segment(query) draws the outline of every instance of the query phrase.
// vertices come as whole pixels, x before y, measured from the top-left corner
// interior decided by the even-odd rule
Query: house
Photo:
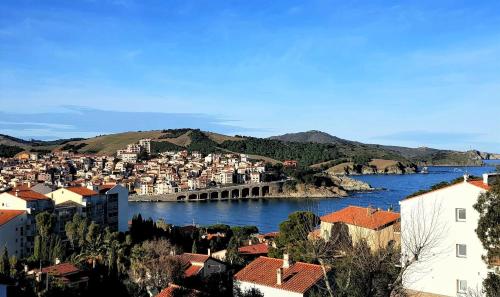
[[[321,217],[320,234],[323,239],[329,240],[335,237],[343,238],[347,235],[353,245],[362,239],[366,240],[369,246],[374,250],[386,246],[391,242],[399,245],[400,239],[394,227],[400,220],[400,215],[395,212],[371,208],[367,208],[355,206],[350,206],[341,210],[325,215]]]
[[[226,271],[226,265],[220,261],[211,257],[210,255],[188,253],[184,253],[178,256],[181,260],[183,264],[185,273],[185,277],[191,277],[198,276],[202,278],[208,277],[210,275],[216,273],[222,273]]]
[[[299,262],[295,263],[289,262],[288,255],[284,254],[284,259],[279,259],[264,257],[260,257],[253,261],[234,275],[234,285],[239,287],[243,291],[247,291],[253,288],[257,289],[266,297],[280,297],[284,296],[297,297],[308,296],[318,284],[322,283],[323,277],[323,273],[320,265],[311,264]]]
[[[0,193],[0,210],[7,211],[5,210],[23,211],[26,213],[25,220],[25,226],[23,233],[25,238],[24,247],[19,253],[24,256],[29,255],[33,252],[34,242],[34,238],[36,233],[35,222],[35,215],[44,211],[52,212],[54,208],[53,202],[47,197],[30,189],[26,186],[19,186],[13,189],[9,192]],[[20,225],[18,231],[21,237],[13,239],[21,241],[22,239]],[[15,220],[16,224],[18,224],[17,219]]]
[[[66,188],[61,188],[46,195],[54,201],[56,205],[63,203],[67,201],[72,201],[77,203],[82,206],[82,215],[90,220],[102,225],[106,223],[105,216],[106,201],[104,196],[94,191],[84,187],[70,187]]]
[[[17,258],[21,258],[27,256],[27,252],[25,249],[26,238],[26,234],[25,230],[27,225],[26,210],[0,210],[0,248],[6,247],[9,254],[9,256],[16,256]]]
[[[47,275],[59,283],[69,287],[76,288],[86,288],[88,285],[89,278],[86,273],[75,266],[68,262],[63,263],[59,263],[55,265],[43,268],[41,270],[37,269],[27,273],[31,275],[35,275],[38,282],[42,282],[46,281]]]
[[[402,244],[402,266],[410,261],[418,260],[408,267],[403,280],[403,285],[409,292],[424,296],[464,296],[471,291],[481,291],[483,280],[491,270],[481,257],[487,254],[475,231],[478,224],[479,214],[472,206],[477,202],[479,195],[489,190],[492,180],[500,174],[484,174],[482,180],[469,180],[468,176],[464,176],[464,180],[449,186],[432,191],[400,201],[401,217],[401,241],[408,244]],[[418,259],[414,259],[410,244],[415,240],[415,238],[426,238],[429,243]]]
[[[239,255],[246,259],[252,259],[252,260],[260,256],[268,256],[269,246],[267,243],[259,243],[257,244],[252,244],[245,246],[239,247],[238,250]]]

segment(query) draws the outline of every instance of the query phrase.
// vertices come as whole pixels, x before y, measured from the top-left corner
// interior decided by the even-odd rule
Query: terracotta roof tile
[[[16,217],[26,212],[22,210],[0,210],[0,226],[1,226],[7,223]]]
[[[267,255],[269,248],[267,244],[268,243],[259,243],[261,244],[256,244],[240,247],[238,250],[238,252],[244,255]]]
[[[84,187],[70,187],[66,189],[74,193],[78,194],[82,196],[89,196],[98,195],[98,193],[94,191]]]
[[[186,253],[184,253],[180,255],[181,259],[184,261],[193,263],[194,262],[198,263],[202,263],[206,262],[209,258],[209,256],[208,255],[200,254]]]
[[[283,270],[282,282],[281,286],[277,284],[277,269],[283,266],[283,260],[265,257],[260,257],[253,261],[241,270],[234,276],[235,280],[247,282],[292,292],[304,293],[321,280],[323,276],[321,266],[317,265],[299,262],[292,264],[290,267]]]
[[[189,277],[193,276],[198,275],[198,274],[203,268],[203,266],[201,265],[194,265],[188,264],[187,269],[186,267],[184,271],[184,275],[185,277]]]
[[[46,196],[42,194],[29,189],[30,188],[21,187],[17,187],[8,192],[8,193],[12,195],[22,199],[26,201],[39,200],[47,200],[50,199]]]
[[[486,184],[481,180],[471,180],[469,181],[468,182],[468,183],[478,187],[486,190],[490,190],[490,186]]]
[[[42,273],[47,273],[51,275],[59,277],[80,272],[80,271],[77,267],[70,263],[67,262],[59,264],[43,268],[42,269]]]
[[[400,218],[400,214],[393,212],[361,207],[355,206],[350,206],[340,210],[321,217],[321,221],[332,223],[342,222],[346,224],[353,225],[370,229],[376,230],[390,224],[397,222]]]

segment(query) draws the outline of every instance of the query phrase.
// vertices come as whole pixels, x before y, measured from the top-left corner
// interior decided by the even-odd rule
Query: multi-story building
[[[25,231],[27,224],[27,220],[26,211],[22,210],[0,210],[0,244],[1,248],[6,247],[9,254],[9,256],[16,256],[17,258],[21,258],[27,256],[25,247],[26,241],[26,235]]]
[[[23,231],[25,238],[24,249],[20,251],[20,255],[29,255],[33,252],[34,242],[34,238],[36,234],[35,217],[38,213],[45,211],[52,212],[54,208],[53,202],[48,198],[42,194],[33,191],[26,186],[20,186],[15,188],[11,191],[0,194],[0,209],[5,210],[22,211],[26,212],[25,227]]]
[[[94,191],[87,188],[81,187],[70,187],[66,188],[61,188],[46,195],[53,200],[56,206],[60,204],[64,203],[68,201],[72,201],[82,206],[81,212],[82,216],[83,216],[98,224],[102,224],[106,223],[105,215],[106,201],[105,197]]]
[[[142,139],[140,140],[139,141],[139,146],[143,149],[149,154],[151,153],[151,139]]]
[[[354,206],[350,206],[338,211],[325,215],[321,217],[320,234],[323,239],[330,240],[332,237],[340,239],[348,238],[353,245],[361,240],[365,240],[372,250],[386,247],[390,242],[399,246],[400,240],[399,226],[400,218],[400,214],[390,211],[384,211],[379,209]]]
[[[405,288],[419,296],[470,296],[482,290],[483,280],[491,269],[482,259],[486,252],[477,236],[475,230],[478,226],[479,214],[473,206],[477,201],[479,196],[489,190],[492,180],[499,174],[484,174],[482,180],[470,180],[465,176],[464,181],[436,190],[400,201],[401,217],[402,266],[408,265],[403,282]],[[414,256],[415,252],[412,247],[422,247],[417,260]],[[414,242],[419,240],[424,242]]]

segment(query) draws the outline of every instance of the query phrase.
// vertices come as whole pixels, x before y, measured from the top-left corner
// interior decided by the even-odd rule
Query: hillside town
[[[267,296],[497,296],[500,272],[500,259],[494,250],[499,245],[476,231],[490,204],[498,205],[499,193],[496,182],[500,174],[485,174],[479,179],[467,176],[432,190],[415,194],[400,201],[400,212],[367,207],[350,206],[322,216],[306,211],[292,212],[276,232],[260,234],[257,228],[221,225],[205,226],[173,226],[164,221],[145,220],[139,215],[128,222],[125,209],[128,199],[128,189],[118,184],[72,185],[48,185],[43,183],[19,184],[0,194],[0,245],[3,249],[0,258],[0,296],[83,296],[90,296],[98,287],[109,286],[109,290],[121,290],[120,296]],[[492,242],[494,249],[484,246],[484,242]]]
[[[0,158],[0,190],[7,190],[18,185],[43,183],[53,188],[72,186],[92,187],[105,184],[119,184],[126,188],[131,194],[144,195],[160,195],[227,185],[259,183],[266,179],[266,168],[264,162],[252,160],[245,154],[221,153],[213,153],[205,156],[195,151],[169,151],[154,155],[151,154],[151,139],[142,139],[137,143],[129,144],[123,149],[117,151],[115,156],[84,154],[61,150],[54,152],[43,153],[33,152],[22,152],[11,158]],[[289,160],[284,162],[284,166],[296,166],[296,162]]]

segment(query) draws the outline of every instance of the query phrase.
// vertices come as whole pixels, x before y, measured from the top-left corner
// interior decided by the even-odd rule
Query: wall
[[[285,297],[283,296],[290,297],[303,297],[304,295],[299,293],[291,292],[282,290],[275,288],[264,286],[259,285],[247,282],[235,281],[235,285],[238,285],[241,289],[242,291],[246,291],[251,289],[254,288],[258,289],[264,296],[265,297]]]
[[[24,213],[15,217],[9,221],[4,224],[0,226],[0,246],[3,251],[3,246],[6,246],[10,257],[15,255],[18,259],[27,256],[23,246],[26,242],[25,232],[26,224],[26,213]]]
[[[481,289],[483,279],[487,273],[487,267],[480,257],[486,253],[475,232],[479,215],[473,208],[482,189],[467,183],[461,183],[456,185],[442,189],[409,199],[400,202],[401,217],[402,252],[404,257],[410,254],[404,243],[409,241],[415,235],[430,234],[432,244],[428,252],[423,254],[418,262],[411,266],[404,278],[404,284],[406,288],[417,291],[426,292],[448,296],[457,296],[457,279],[466,280],[469,288],[473,290]],[[465,222],[456,222],[455,208],[466,208],[467,218]],[[467,244],[467,258],[461,258],[456,256],[456,244]],[[417,227],[425,232],[416,232]]]

